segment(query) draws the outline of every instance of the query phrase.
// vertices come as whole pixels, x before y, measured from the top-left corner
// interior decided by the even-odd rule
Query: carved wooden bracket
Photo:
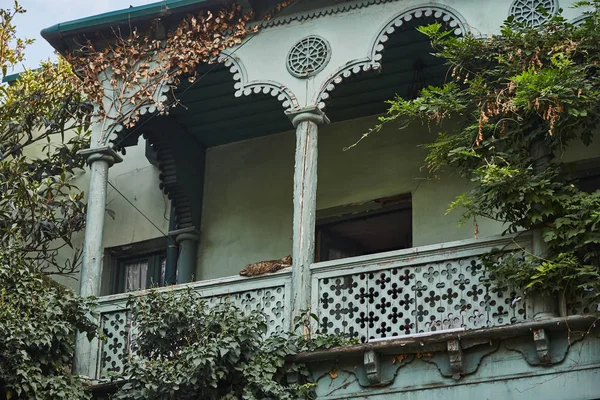
[[[379,354],[374,351],[369,351],[364,353],[364,365],[368,381],[372,385],[378,385],[382,383],[382,378],[380,358]]]
[[[459,379],[465,372],[465,365],[463,355],[463,351],[460,343],[458,339],[452,339],[447,342],[447,348],[450,366],[453,374],[452,377],[455,379]]]
[[[539,328],[537,329],[532,329],[534,341],[536,348],[537,353],[539,360],[543,362],[543,363],[547,363],[551,362],[550,351],[550,343],[549,338],[544,328]]]

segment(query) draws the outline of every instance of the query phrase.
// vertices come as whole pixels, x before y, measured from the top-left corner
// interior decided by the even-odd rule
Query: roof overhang
[[[60,23],[41,30],[41,36],[53,46],[58,52],[63,54],[69,49],[70,39],[85,36],[90,39],[94,40],[93,34],[119,29],[124,33],[131,29],[146,26],[158,19],[168,28],[177,26],[179,22],[185,15],[204,9],[218,9],[228,4],[230,0],[164,0],[149,4],[122,9],[75,20]],[[280,0],[237,0],[243,9],[254,12],[257,17],[264,14],[277,5]]]
[[[65,38],[87,33],[91,33],[104,30],[108,28],[115,28],[122,25],[130,26],[133,23],[137,23],[180,14],[186,14],[194,10],[211,7],[217,5],[223,4],[224,0],[164,0],[159,2],[118,10],[92,16],[71,21],[63,22],[46,28],[41,31],[41,36],[46,40],[58,51],[62,53],[69,47]]]

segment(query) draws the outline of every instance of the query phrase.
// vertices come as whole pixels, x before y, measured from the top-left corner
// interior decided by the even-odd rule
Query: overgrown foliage
[[[81,380],[70,373],[73,354],[73,336],[77,330],[86,333],[91,337],[95,336],[96,326],[88,317],[92,301],[83,299],[45,277],[35,270],[21,252],[10,249],[0,248],[0,399],[13,399],[43,400],[52,399],[86,399],[90,397]]]
[[[57,64],[43,63],[39,70],[23,72],[17,80],[8,85],[0,85],[0,399],[86,399],[90,397],[81,380],[71,374],[75,331],[79,330],[91,336],[95,334],[96,326],[89,316],[91,301],[82,299],[47,278],[49,274],[71,275],[78,269],[79,252],[73,248],[73,259],[65,262],[58,257],[59,248],[71,245],[71,236],[82,229],[84,224],[83,194],[70,183],[75,168],[83,166],[83,160],[75,153],[87,144],[86,129],[89,109],[81,94],[81,89],[66,62],[60,60]],[[16,2],[13,9],[0,9],[0,68],[3,78],[9,70],[23,60],[25,47],[32,41],[16,38],[13,16],[26,12]]]
[[[198,77],[197,67],[202,64],[215,64],[225,49],[240,44],[245,37],[258,31],[260,24],[249,25],[255,15],[251,12],[245,12],[239,4],[233,2],[218,11],[202,10],[197,14],[186,16],[175,29],[166,33],[166,38],[163,38],[159,28],[141,32],[137,28],[126,34],[114,30],[102,43],[102,47],[98,47],[97,42],[88,41],[66,57],[83,80],[85,91],[98,106],[97,113],[102,118],[103,132],[110,132],[117,126],[131,128],[136,124],[147,107],[152,107],[154,111],[160,114],[166,114],[170,108],[178,104],[170,88],[178,85],[182,76],[193,83]],[[279,3],[272,12],[277,12],[297,0],[287,0]],[[271,19],[271,13],[264,18]]]
[[[135,342],[135,350],[122,377],[128,380],[113,398],[123,400],[146,399],[150,400],[189,399],[290,399],[310,395],[314,384],[287,384],[287,372],[298,372],[308,379],[308,372],[300,365],[284,365],[288,356],[304,351],[334,347],[346,343],[342,337],[314,334],[307,337],[294,333],[278,334],[266,336],[267,322],[260,310],[243,311],[225,299],[222,303],[208,306],[195,292],[189,290],[182,293],[152,291],[148,296],[131,298],[133,320],[139,332]]]
[[[91,115],[104,118],[107,124],[133,126],[143,106],[154,103],[159,112],[166,112],[156,95],[163,83],[174,84],[184,75],[192,80],[198,64],[216,62],[221,50],[240,42],[244,36],[257,30],[246,26],[252,16],[242,14],[240,6],[234,5],[215,14],[203,12],[198,16],[189,16],[163,41],[133,32],[128,40],[116,35],[105,48],[96,49],[90,42],[69,58],[83,78],[83,85],[74,77],[69,64],[61,60],[56,64],[44,63],[40,70],[23,72],[10,86],[0,86],[0,399],[89,399],[92,395],[81,379],[71,374],[74,335],[78,330],[93,338],[97,328],[91,316],[94,299],[82,299],[47,278],[46,274],[70,274],[76,272],[79,258],[77,250],[71,262],[62,263],[57,255],[61,247],[71,245],[72,234],[84,228],[83,194],[70,184],[71,175],[85,162],[76,152],[89,145],[87,130]],[[300,365],[285,365],[287,356],[306,350],[342,345],[342,338],[315,335],[309,338],[292,333],[266,337],[267,323],[260,310],[245,312],[227,303],[208,308],[192,291],[181,294],[153,292],[132,302],[133,317],[139,333],[124,378],[126,382],[114,397],[118,399],[265,399],[285,399],[310,394],[313,384],[286,383],[287,372],[306,372]],[[0,10],[0,55],[3,74],[22,60],[26,41],[17,41],[12,16],[25,11],[16,3],[14,10]],[[93,112],[82,93],[84,88],[92,101],[99,102]],[[103,90],[97,78],[109,80],[113,89]]]
[[[39,272],[71,274],[77,271],[80,252],[74,248],[73,259],[66,264],[57,258],[60,248],[71,245],[72,234],[82,230],[84,223],[84,213],[83,194],[70,183],[75,169],[83,166],[84,161],[76,152],[88,145],[87,127],[90,107],[81,94],[81,87],[66,61],[60,60],[56,65],[45,61],[38,70],[22,72],[18,79],[9,85],[0,86],[0,247],[19,251]],[[24,46],[31,41],[17,39],[14,35],[15,28],[11,21],[15,14],[25,12],[16,2],[13,10],[0,10],[0,65],[3,72],[22,61]]]
[[[489,266],[498,283],[547,294],[564,293],[571,299],[586,293],[590,301],[600,301],[600,191],[589,193],[580,189],[563,162],[564,153],[572,144],[589,145],[600,120],[600,1],[583,1],[576,5],[585,9],[585,19],[579,24],[571,23],[558,14],[542,26],[534,27],[516,23],[509,18],[502,27],[501,34],[480,38],[470,34],[461,37],[442,31],[440,23],[419,29],[430,38],[437,55],[449,62],[448,82],[440,87],[428,87],[414,100],[395,99],[372,132],[391,122],[400,122],[402,129],[416,119],[441,132],[436,140],[427,146],[426,166],[434,175],[443,170],[459,174],[472,182],[472,190],[458,197],[449,210],[461,209],[464,221],[484,217],[505,223],[507,233],[530,229],[540,231],[548,249],[544,254],[528,255],[524,261],[506,256]]]

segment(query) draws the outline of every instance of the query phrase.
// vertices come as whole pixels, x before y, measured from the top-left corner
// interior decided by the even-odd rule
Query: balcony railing
[[[480,256],[495,248],[507,251],[531,248],[531,237],[527,233],[519,236],[467,240],[313,264],[311,268],[312,282],[312,311],[318,315],[321,330],[328,333],[345,334],[366,342],[374,339],[459,328],[470,329],[514,323],[526,319],[526,307],[523,297],[515,291],[499,292],[492,291],[486,281],[486,272],[480,262]],[[206,299],[209,305],[227,299],[245,310],[262,309],[269,321],[269,333],[282,331],[289,328],[291,271],[286,270],[275,274],[252,278],[231,277],[165,288],[158,290],[180,290],[189,286]],[[97,379],[106,377],[112,372],[121,372],[135,335],[135,327],[131,328],[131,316],[126,306],[128,293],[99,298],[99,310],[102,327],[107,340],[92,343],[90,349],[90,371]]]
[[[487,274],[480,261],[482,255],[494,249],[505,251],[531,250],[531,236],[526,233],[518,236],[465,240],[314,264],[311,268],[312,278],[312,308],[317,311],[322,332],[344,334],[358,339],[363,343],[375,339],[453,329],[472,329],[509,324],[526,319],[526,307],[524,297],[517,290],[493,291],[487,281]]]
[[[262,310],[268,320],[268,334],[285,330],[289,325],[289,316],[290,270],[271,275],[258,277],[252,279],[237,277],[233,277],[197,282],[190,284],[173,286],[169,288],[163,288],[157,290],[182,290],[189,287],[205,299],[208,305],[215,304],[221,301],[230,301],[243,310]],[[119,294],[100,298],[98,310],[100,315],[101,327],[105,336],[106,340],[97,343],[98,349],[98,355],[91,353],[90,361],[92,374],[97,378],[106,378],[112,373],[121,373],[126,357],[130,354],[131,347],[135,337],[135,328],[131,323],[131,314],[127,307],[128,294]],[[142,291],[134,294],[143,295],[148,291]]]

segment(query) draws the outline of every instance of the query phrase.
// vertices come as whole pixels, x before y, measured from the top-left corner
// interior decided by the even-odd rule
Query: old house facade
[[[534,250],[536,242],[528,232],[503,237],[500,223],[478,220],[477,235],[473,226],[457,227],[458,215],[445,215],[449,203],[468,186],[452,175],[433,180],[422,167],[425,151],[418,146],[435,138],[425,125],[398,131],[392,125],[345,151],[373,126],[391,97],[412,97],[420,88],[446,80],[447,67],[432,55],[428,40],[414,28],[437,21],[456,33],[496,34],[508,15],[535,25],[554,12],[563,6],[566,17],[577,21],[579,11],[568,8],[571,2],[552,0],[479,1],[359,0],[353,1],[299,0],[262,25],[259,31],[219,56],[220,63],[200,67],[199,80],[173,88],[181,104],[166,115],[156,115],[156,104],[144,105],[147,116],[134,128],[96,123],[89,151],[90,172],[78,179],[90,184],[80,294],[99,296],[101,320],[108,339],[77,343],[77,372],[100,381],[121,368],[133,335],[126,310],[127,293],[170,284],[190,286],[212,302],[227,297],[247,309],[259,307],[268,315],[271,331],[290,329],[294,317],[308,308],[318,316],[322,330],[356,337],[362,344],[332,352],[316,352],[306,358],[318,382],[317,395],[323,399],[386,398],[524,398],[542,394],[549,399],[589,399],[600,397],[600,340],[592,334],[583,339],[576,331],[589,328],[595,320],[591,310],[572,305],[565,316],[549,313],[516,292],[493,292],[482,281],[485,275],[478,258],[494,248]],[[217,0],[169,0],[52,26],[42,34],[61,53],[100,32],[155,24],[173,25],[188,13],[225,4]],[[237,275],[246,264],[291,254],[294,267],[249,279]],[[600,150],[597,143],[568,151],[566,160],[594,166]],[[248,1],[241,4],[261,16],[277,1]],[[166,81],[157,101],[168,102],[171,85]]]

